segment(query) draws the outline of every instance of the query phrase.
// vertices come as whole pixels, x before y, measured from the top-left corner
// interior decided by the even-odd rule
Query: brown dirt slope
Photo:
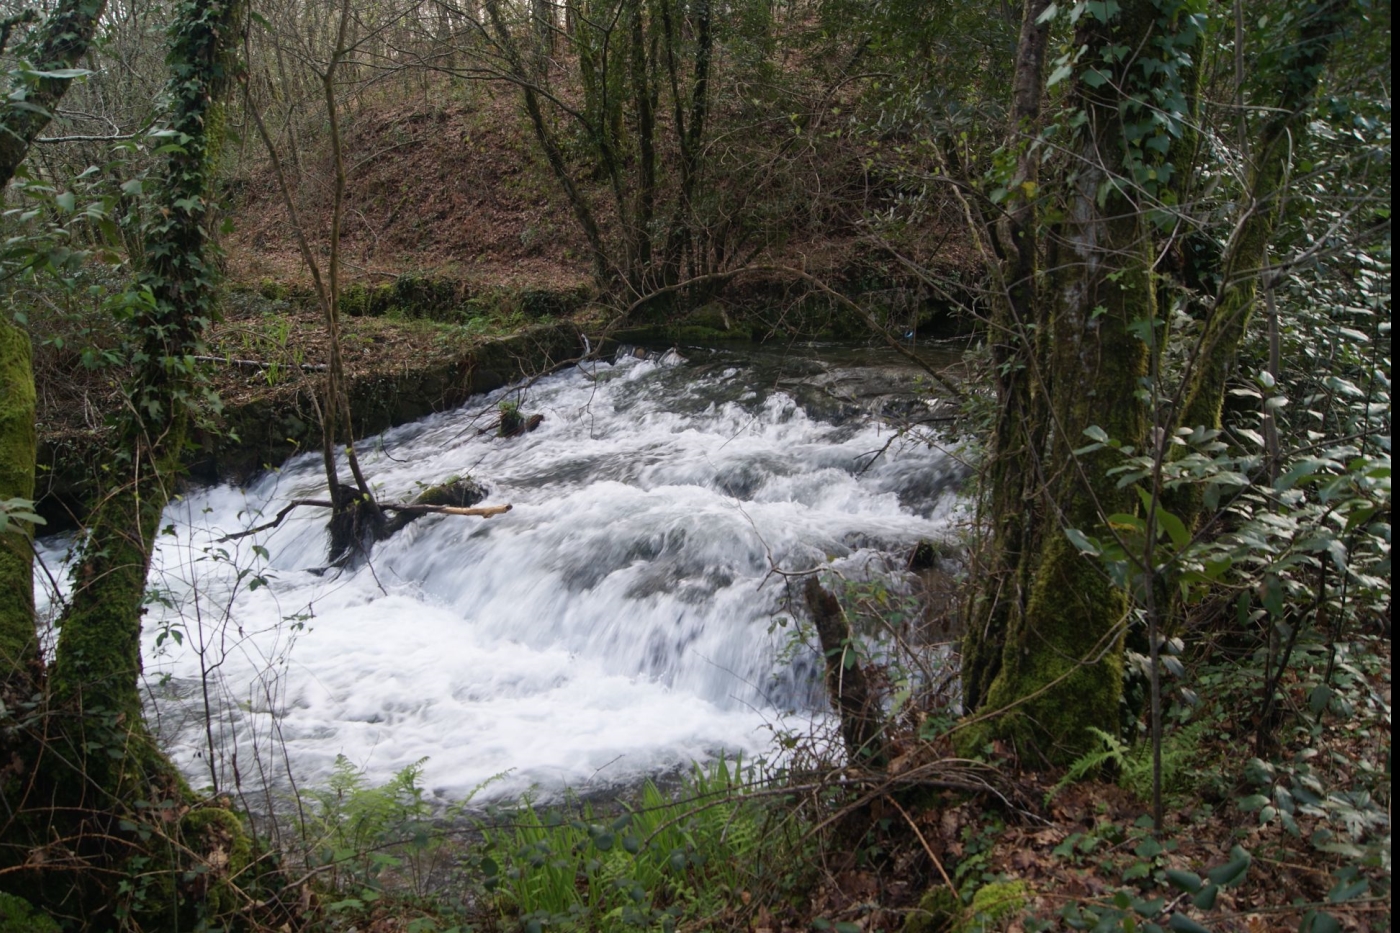
[[[347,279],[374,281],[408,272],[507,286],[556,287],[578,284],[588,275],[582,241],[544,161],[537,157],[533,138],[513,93],[441,83],[434,85],[425,99],[365,103],[345,115],[347,195],[343,245]],[[225,238],[229,271],[235,281],[302,282],[307,278],[268,159],[250,142],[235,166],[231,183],[233,232]],[[300,170],[286,152],[282,156],[310,237],[324,254],[329,229],[332,162],[323,144],[299,158]]]

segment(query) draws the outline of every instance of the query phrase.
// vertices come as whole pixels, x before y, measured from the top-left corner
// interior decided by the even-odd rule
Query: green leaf
[[[1179,550],[1186,548],[1190,544],[1191,536],[1181,519],[1159,506],[1156,511],[1156,518],[1158,526],[1165,530],[1175,547]]]
[[[1069,541],[1082,553],[1098,557],[1102,552],[1102,546],[1094,539],[1073,528],[1066,528],[1064,532]]]
[[[1080,76],[1083,83],[1093,89],[1097,89],[1108,83],[1110,79],[1108,76],[1096,68],[1089,68]]]
[[[1226,864],[1207,871],[1207,877],[1216,884],[1222,887],[1227,887],[1241,882],[1244,878],[1251,863],[1252,859],[1248,852],[1236,844],[1231,851],[1231,861]],[[1258,795],[1253,795],[1261,798],[1266,804],[1268,799]]]
[[[1137,857],[1145,859],[1151,859],[1161,854],[1164,850],[1162,845],[1156,839],[1150,838],[1145,839],[1135,848],[1134,853]]]
[[[1210,884],[1203,887],[1199,891],[1194,893],[1192,900],[1194,905],[1201,909],[1208,910],[1214,908],[1220,888],[1214,884]]]
[[[55,203],[64,211],[70,213],[76,208],[76,200],[75,195],[71,192],[64,192],[56,196]]]
[[[70,80],[91,75],[92,71],[79,68],[63,68],[38,71],[25,71],[24,76],[32,78],[63,80]]]
[[[1330,914],[1320,911],[1314,912],[1310,911],[1305,917],[1300,927],[1301,933],[1340,933],[1340,926],[1337,920]]]
[[[1168,923],[1169,928],[1184,933],[1210,933],[1209,929],[1203,926],[1192,919],[1181,913],[1174,913]]]
[[[1333,691],[1327,684],[1318,684],[1309,693],[1308,706],[1314,716],[1320,715],[1327,707],[1333,696]]]
[[[1052,87],[1071,76],[1073,69],[1070,64],[1064,63],[1055,68],[1052,72],[1047,81],[1047,88]]]
[[[1363,878],[1349,884],[1344,881],[1340,883],[1328,894],[1327,899],[1329,903],[1342,903],[1367,893],[1369,889],[1369,881]]]
[[[1201,878],[1190,871],[1183,871],[1179,869],[1167,869],[1166,874],[1166,882],[1178,891],[1186,891],[1189,895],[1201,890]]]
[[[1146,523],[1142,518],[1128,513],[1115,513],[1107,517],[1107,523],[1112,526],[1122,529],[1127,528],[1139,533],[1145,531]]]

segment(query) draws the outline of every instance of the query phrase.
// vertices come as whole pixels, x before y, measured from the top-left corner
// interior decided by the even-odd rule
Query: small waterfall
[[[388,432],[359,448],[380,497],[400,501],[453,475],[471,475],[491,488],[486,504],[513,503],[514,511],[491,519],[427,516],[378,546],[368,564],[347,570],[325,569],[324,513],[304,508],[274,531],[220,544],[220,536],[264,521],[290,499],[324,494],[319,457],[300,456],[248,487],[198,490],[170,507],[150,582],[156,597],[145,626],[146,668],[157,724],[197,786],[231,781],[235,749],[245,778],[254,765],[315,783],[342,753],[379,779],[425,756],[428,786],[453,798],[502,773],[496,792],[627,781],[724,750],[768,751],[772,729],[822,716],[817,656],[790,648],[784,571],[803,571],[829,563],[856,577],[897,549],[946,532],[956,463],[926,443],[898,438],[870,411],[908,394],[913,375],[889,363],[851,365],[700,350],[591,362]],[[545,419],[537,430],[509,441],[483,431],[507,398]],[[206,712],[214,713],[215,760],[210,768]],[[61,560],[63,540],[42,544],[50,565]],[[204,679],[214,685],[206,711]]]

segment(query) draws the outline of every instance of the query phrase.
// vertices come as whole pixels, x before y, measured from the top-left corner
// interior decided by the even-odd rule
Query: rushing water
[[[919,539],[946,533],[958,468],[946,452],[921,441],[893,437],[886,416],[928,413],[911,391],[915,374],[880,352],[810,357],[696,350],[574,368],[388,432],[360,449],[365,468],[385,501],[410,499],[421,486],[468,473],[490,487],[487,504],[512,503],[513,511],[493,518],[426,516],[374,549],[371,561],[347,570],[325,569],[325,512],[302,508],[274,531],[218,544],[221,535],[265,521],[292,498],[325,495],[320,458],[301,455],[248,487],[197,490],[169,508],[151,579],[155,599],[144,629],[146,673],[158,728],[197,785],[269,779],[322,782],[340,753],[378,780],[426,756],[426,785],[456,798],[497,774],[491,793],[615,784],[726,750],[760,754],[770,748],[773,730],[822,716],[814,652],[785,650],[791,629],[773,625],[787,610],[784,572],[828,564],[857,577]],[[484,432],[507,397],[546,418],[536,431],[509,441]],[[42,549],[51,568],[61,559],[65,541],[50,539]]]

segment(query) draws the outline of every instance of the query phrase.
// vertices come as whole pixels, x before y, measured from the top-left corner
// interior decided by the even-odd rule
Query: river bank
[[[431,413],[452,409],[474,394],[489,392],[513,380],[539,375],[591,353],[608,353],[620,343],[660,347],[675,344],[784,344],[820,338],[871,339],[868,328],[855,330],[826,303],[764,305],[764,289],[750,289],[734,304],[713,303],[689,313],[617,327],[617,312],[590,302],[583,287],[474,289],[460,282],[404,276],[379,287],[351,286],[344,297],[343,350],[356,435],[365,438]],[[255,288],[229,288],[223,305],[224,317],[211,328],[205,377],[220,406],[198,430],[187,461],[190,478],[199,483],[242,482],[319,442],[315,398],[328,352],[323,322],[307,291],[268,281]],[[88,364],[110,339],[94,324],[77,318],[37,335],[35,368],[38,391],[39,478],[36,497],[51,531],[71,527],[84,515],[89,498],[118,478],[109,475],[107,418],[121,404],[120,371]],[[903,334],[948,337],[963,329],[947,308],[909,289],[886,289],[873,297],[878,314]]]

